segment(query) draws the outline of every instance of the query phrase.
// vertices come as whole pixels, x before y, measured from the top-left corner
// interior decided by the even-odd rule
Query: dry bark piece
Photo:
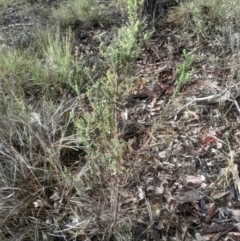
[[[212,206],[211,206],[209,210],[207,210],[206,221],[206,223],[209,223],[212,217],[216,214],[217,210],[217,207],[215,203],[214,202]]]
[[[235,225],[233,224],[228,224],[224,223],[226,224],[214,225],[212,225],[204,226],[200,232],[201,235],[204,235],[214,233],[223,232],[227,230],[231,230],[235,228]]]
[[[164,193],[164,189],[163,185],[157,186],[155,186],[151,185],[147,187],[147,191],[151,191],[156,195],[160,195]]]
[[[183,195],[175,196],[175,199],[178,204],[182,204],[190,202],[195,202],[200,200],[205,197],[205,194],[202,192],[198,190],[190,190],[192,191],[185,192]]]

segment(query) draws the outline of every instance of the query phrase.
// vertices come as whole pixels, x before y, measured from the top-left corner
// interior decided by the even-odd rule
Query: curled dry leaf
[[[214,203],[210,204],[210,205],[207,211],[206,216],[206,223],[209,223],[212,218],[218,211],[217,205]]]
[[[189,115],[192,115],[194,118],[195,119],[198,121],[200,121],[200,119],[199,114],[198,116],[195,112],[188,110],[183,114],[185,114],[185,118],[186,116],[189,120]]]
[[[216,141],[216,138],[211,136],[207,136],[207,137],[203,139],[203,144],[206,145],[208,144]]]
[[[129,198],[120,203],[120,206],[122,206],[126,205],[130,203],[134,203],[137,202],[137,199],[133,197],[132,197],[130,198]]]
[[[164,193],[164,189],[163,185],[159,186],[161,187],[153,186],[152,185],[148,187],[147,190],[148,191],[154,191],[152,192],[156,195],[160,195]]]
[[[139,199],[142,200],[146,198],[146,194],[145,191],[144,191],[142,186],[138,187],[139,192],[138,196],[139,194]]]
[[[60,199],[59,192],[58,191],[54,191],[54,194],[49,198],[54,201],[55,201]]]
[[[186,175],[185,182],[186,180],[186,184],[188,187],[192,187],[196,188],[201,186],[202,185],[202,181],[203,182],[206,180],[204,176],[200,175],[202,176],[198,176],[188,175],[187,177]]]
[[[159,112],[160,108],[153,108],[155,109],[151,109],[150,115],[154,118],[160,115],[160,110]]]
[[[43,201],[39,199],[37,199],[37,200],[33,202],[34,207],[37,208],[43,207],[44,205]]]
[[[148,106],[148,107],[153,108],[155,105],[157,101],[157,97],[155,96],[151,102]]]
[[[167,157],[167,155],[166,151],[162,151],[158,153],[159,157],[163,159]]]

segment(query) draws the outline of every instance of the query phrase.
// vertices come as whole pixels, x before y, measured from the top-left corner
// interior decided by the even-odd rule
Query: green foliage
[[[71,1],[66,4],[67,5],[62,5],[58,8],[52,11],[52,15],[55,21],[56,21],[62,26],[68,26],[75,23],[77,21],[81,21],[83,25],[88,24],[92,22],[97,22],[104,18],[99,8],[98,4],[96,0],[87,0],[89,1],[81,0],[71,0]]]
[[[144,30],[144,23],[138,20],[137,13],[139,6],[136,1],[128,0],[129,22],[119,30],[109,46],[102,44],[100,48],[100,51],[104,59],[103,61],[109,65],[105,75],[89,88],[87,92],[87,96],[93,111],[89,113],[85,113],[82,118],[75,121],[79,136],[79,143],[83,143],[87,147],[88,157],[92,160],[100,162],[102,166],[105,164],[113,168],[115,168],[122,156],[125,149],[125,144],[123,140],[119,138],[120,134],[118,128],[118,123],[119,119],[118,114],[121,102],[129,93],[131,82],[131,65],[138,56],[141,47],[147,36],[146,34],[142,34]]]
[[[104,44],[101,45],[101,52],[102,54],[105,58],[109,66],[115,71],[129,71],[129,64],[136,59],[139,54],[142,43],[147,39],[147,35],[141,36],[141,30],[145,27],[142,25],[144,24],[139,21],[134,22],[133,20],[133,22],[119,29],[117,36],[117,38],[116,36],[109,47]]]
[[[0,7],[5,7],[6,3],[6,1],[4,0],[0,0]]]
[[[25,98],[25,89],[29,86],[33,86],[33,82],[40,81],[44,81],[46,73],[42,67],[35,54],[28,51],[22,51],[18,49],[14,49],[6,48],[0,52],[1,65],[0,66],[0,89],[5,91],[0,98],[0,106],[2,114],[15,112],[20,115],[22,111],[26,111]]]
[[[240,26],[240,6],[238,0],[229,1],[221,0],[214,0],[210,1],[206,0],[188,0],[180,3],[180,5],[172,9],[169,14],[168,19],[169,22],[174,22],[178,27],[178,29],[181,33],[182,38],[196,37],[200,40],[211,40],[220,36],[224,33],[228,31],[235,25],[235,27]]]
[[[73,33],[69,30],[65,35],[61,33],[59,27],[56,31],[55,35],[49,33],[48,31],[47,35],[40,45],[41,52],[45,61],[45,68],[48,68],[47,72],[52,74],[51,79],[54,80],[54,85],[61,83],[66,83],[78,94],[80,94],[80,91],[85,84],[90,75],[90,71],[89,68],[81,66],[82,58],[76,50],[73,57],[73,53],[72,43]]]
[[[78,132],[79,137],[78,141],[83,144],[87,148],[88,156],[90,160],[97,160],[103,165],[107,165],[113,167],[115,166],[121,157],[124,147],[123,141],[118,138],[117,122],[117,104],[119,99],[122,98],[121,93],[124,92],[120,89],[117,93],[116,87],[118,79],[117,75],[112,74],[108,72],[105,77],[88,89],[87,95],[93,110],[91,113],[85,112],[82,118],[76,121],[76,125]],[[100,165],[97,162],[96,165]]]
[[[132,24],[136,21],[138,20],[139,16],[139,10],[141,10],[144,3],[144,1],[142,0],[138,1],[140,0],[127,0],[128,4],[128,15],[129,23]]]
[[[126,152],[126,142],[120,138],[121,132],[118,127],[119,117],[122,102],[129,93],[132,77],[132,66],[147,35],[143,35],[145,24],[137,19],[137,5],[132,4],[129,8],[129,23],[119,30],[109,46],[102,44],[100,54],[105,68],[101,69],[100,78],[96,80],[92,78],[92,69],[85,67],[82,56],[73,48],[73,35],[71,31],[66,32],[52,26],[45,31],[36,31],[34,44],[28,49],[7,48],[0,51],[0,88],[3,93],[0,97],[1,119],[1,155],[3,160],[0,165],[3,181],[1,185],[2,189],[14,187],[14,192],[9,199],[2,198],[3,208],[1,218],[2,223],[0,236],[4,239],[9,233],[13,234],[12,239],[16,239],[15,229],[21,220],[21,227],[22,239],[28,239],[37,240],[48,239],[51,234],[61,232],[62,237],[69,236],[65,226],[73,224],[74,215],[66,210],[75,210],[81,213],[77,222],[84,220],[92,220],[92,214],[88,211],[102,198],[100,205],[108,203],[112,198],[110,205],[114,206],[115,193],[110,185],[115,185],[112,175],[118,171],[117,167]],[[120,240],[124,240],[125,231],[131,237],[131,227],[126,225],[125,219],[121,224],[117,219],[115,227],[106,224],[106,230],[122,229],[115,235]],[[48,220],[50,225],[35,225],[49,218],[45,215],[51,208],[60,212]],[[74,228],[71,236],[76,236],[86,231],[86,226]],[[101,181],[105,182],[110,179],[104,194],[100,189]],[[84,86],[88,103],[82,103],[82,92]],[[88,6],[90,1],[80,1]],[[93,167],[95,175],[89,175]],[[94,191],[94,197],[87,191]],[[90,11],[95,10],[92,5]],[[24,203],[24,205],[15,205],[19,203]],[[65,210],[64,206],[71,207]]]
[[[183,63],[181,63],[176,72],[176,82],[174,83],[175,87],[173,95],[173,97],[176,97],[179,92],[180,92],[184,85],[185,86],[190,80],[190,76],[193,70],[193,69],[190,70],[192,64],[194,60],[194,57],[186,52],[186,50],[183,50],[183,52],[185,60]]]
[[[1,76],[7,78],[8,75],[14,73],[15,80],[18,82],[21,81],[29,75],[34,79],[38,76],[43,74],[43,72],[40,67],[38,62],[35,57],[35,55],[33,55],[28,51],[23,52],[23,51],[17,49],[13,49],[7,48],[2,51],[0,51],[1,63],[0,70],[1,68]]]
[[[72,55],[71,32],[67,33],[65,37],[61,38],[60,30],[58,28],[55,34],[48,32],[45,41],[43,40],[39,40],[42,41],[41,46],[40,44],[41,50],[42,55],[43,53],[43,59],[45,59],[45,68],[48,68],[47,71],[53,73],[51,74],[56,75],[55,79],[58,79],[65,80],[67,77],[71,69],[72,63]]]
[[[9,1],[4,0],[0,0],[0,7],[6,7],[9,3],[9,5],[13,3],[15,0],[7,0]]]
[[[31,49],[23,50],[16,48],[6,48],[0,51],[1,64],[0,69],[0,77],[5,90],[9,90],[8,93],[12,93],[12,98],[14,98],[17,103],[23,103],[25,96],[29,96],[33,98],[35,94],[33,93],[41,93],[47,98],[58,98],[58,93],[62,91],[63,88],[71,89],[73,93],[79,95],[85,85],[90,78],[90,69],[81,65],[81,56],[76,52],[73,58],[72,40],[73,34],[69,31],[65,34],[58,29],[53,34],[49,29],[44,36],[42,33],[36,33],[36,44],[38,51],[34,52]]]

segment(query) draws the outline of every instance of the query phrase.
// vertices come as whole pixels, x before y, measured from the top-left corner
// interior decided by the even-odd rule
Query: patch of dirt
[[[222,54],[219,58],[219,45],[214,46],[210,43],[201,47],[197,41],[185,44],[178,42],[171,25],[167,26],[163,21],[153,36],[145,45],[136,65],[136,80],[132,89],[132,96],[136,101],[132,102],[127,111],[130,119],[141,125],[145,134],[140,140],[138,149],[133,148],[130,157],[138,175],[133,178],[137,179],[138,198],[144,203],[138,229],[144,224],[152,224],[151,228],[146,228],[145,232],[150,236],[148,240],[172,239],[179,240],[221,240],[225,237],[236,237],[230,240],[238,240],[239,234],[239,224],[237,214],[239,210],[239,178],[238,174],[239,144],[239,132],[238,128],[240,108],[238,103],[239,95],[239,81],[236,75],[236,69],[231,67],[231,53],[221,50]],[[183,49],[186,49],[196,56],[193,63],[194,72],[189,83],[184,86],[176,98],[172,99],[172,95],[176,78],[176,70],[184,59]],[[218,60],[210,62],[211,56]],[[201,59],[201,55],[207,56]],[[146,212],[148,217],[146,221]]]
[[[42,28],[46,27],[48,20],[48,16],[49,14],[43,6],[36,3],[32,4],[28,2],[15,1],[0,10],[1,12],[1,26],[0,24],[2,42],[7,43],[8,46],[17,46],[26,48],[30,46],[33,40],[32,31],[37,26],[41,26]]]

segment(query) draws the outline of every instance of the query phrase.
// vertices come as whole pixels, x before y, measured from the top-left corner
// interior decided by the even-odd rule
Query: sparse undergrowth
[[[49,28],[44,32],[35,32],[34,53],[33,48],[23,49],[3,47],[0,53],[2,61],[1,66],[1,89],[2,93],[1,102],[2,115],[1,150],[1,189],[6,199],[1,200],[2,209],[1,222],[1,236],[2,240],[12,237],[21,240],[56,240],[57,237],[64,240],[92,237],[96,235],[103,240],[113,237],[118,240],[123,240],[131,234],[131,223],[128,216],[116,219],[117,191],[115,187],[117,175],[121,175],[121,171],[117,169],[126,147],[118,129],[119,113],[120,104],[129,93],[131,82],[131,73],[132,65],[140,52],[141,46],[146,39],[142,34],[144,24],[137,19],[137,11],[139,7],[136,1],[128,1],[129,23],[118,31],[110,47],[103,43],[100,52],[108,69],[99,80],[94,80],[90,69],[81,65],[82,57],[73,47],[73,35],[70,30],[63,34],[59,28]],[[89,16],[98,17],[99,10],[93,7],[93,2],[79,1],[74,1],[64,10],[69,12],[61,12],[61,17],[70,16],[81,16],[81,21],[86,22],[95,20]],[[104,222],[104,230],[100,225],[93,228],[92,212],[98,214]],[[87,89],[86,96],[92,111],[85,111],[83,95]],[[104,189],[104,179],[110,181]],[[86,227],[79,227],[80,222]],[[101,213],[107,211],[106,217]],[[103,205],[98,207],[99,200]],[[20,227],[16,233],[16,226]],[[108,214],[110,208],[113,212]]]
[[[67,2],[66,5],[61,6],[57,9],[54,9],[52,15],[53,13],[53,17],[59,24],[64,25],[68,25],[77,21],[78,20],[82,20],[82,22],[88,22],[97,21],[99,17],[99,13],[101,13],[97,10],[98,4],[97,6],[97,1],[93,0],[87,1],[75,0],[73,1]]]
[[[239,202],[236,197],[239,193],[240,183],[238,172],[239,134],[238,126],[240,109],[238,104],[239,50],[236,41],[240,19],[237,1],[203,0],[184,1],[169,11],[165,21],[174,33],[169,34],[169,28],[163,29],[157,42],[162,42],[151,49],[152,38],[145,19],[140,18],[145,1],[131,0],[110,1],[106,4],[95,1],[72,0],[68,1],[51,1],[49,23],[40,28],[33,29],[32,43],[27,47],[8,45],[6,40],[0,47],[0,105],[1,109],[0,126],[0,236],[1,240],[110,240],[115,241],[136,240],[202,240],[215,224],[237,220],[239,214],[233,211],[238,208]],[[145,78],[134,76],[137,67],[147,65],[148,57],[157,54],[153,69],[158,73]],[[113,16],[122,16],[122,12],[127,13],[125,24],[117,24]],[[84,63],[84,58],[92,54],[98,56],[92,65]],[[38,6],[48,1],[28,1],[29,6]],[[82,28],[90,32],[79,39],[77,35]],[[137,74],[141,75],[152,71],[143,68]],[[222,60],[217,56],[215,48],[223,55],[226,59]],[[7,6],[4,1],[0,1],[3,13]],[[223,205],[227,205],[228,215],[222,211]],[[227,234],[223,226],[219,225],[223,236]],[[109,40],[104,42],[100,36],[109,36]],[[238,225],[226,227],[236,231]],[[216,206],[215,213],[208,214]],[[90,44],[99,44],[91,49]],[[18,22],[9,26],[19,26]]]

